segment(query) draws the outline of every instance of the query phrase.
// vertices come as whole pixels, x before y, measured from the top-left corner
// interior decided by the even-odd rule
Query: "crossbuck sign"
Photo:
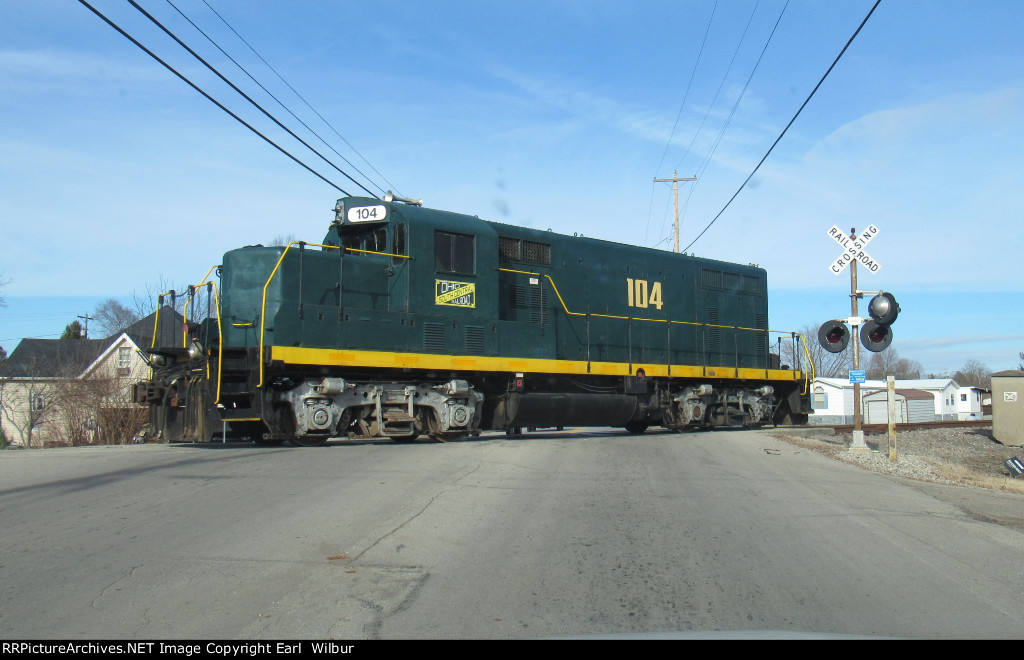
[[[881,268],[880,264],[863,249],[879,233],[879,229],[873,224],[867,227],[858,237],[852,238],[834,224],[828,231],[828,235],[844,249],[843,253],[830,265],[830,269],[834,274],[838,275],[851,263],[855,260],[872,273],[876,272]]]

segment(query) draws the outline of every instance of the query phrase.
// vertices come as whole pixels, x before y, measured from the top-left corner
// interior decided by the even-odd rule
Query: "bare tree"
[[[977,360],[972,359],[968,359],[953,377],[961,386],[973,386],[988,389],[991,387],[991,372],[984,364]]]
[[[92,374],[80,379],[70,380],[64,383],[60,399],[60,409],[54,413],[50,429],[51,444],[67,446],[78,446],[88,444],[127,444],[140,431],[148,416],[146,409],[133,403],[128,395],[129,379],[114,374]]]
[[[838,377],[845,376],[852,367],[852,348],[848,347],[842,353],[832,353],[826,350],[817,342],[818,325],[807,324],[800,331],[806,342],[806,355],[802,346],[786,339],[782,339],[781,356],[782,362],[792,367],[798,364],[806,365],[808,354],[814,366],[814,373],[816,377]],[[794,354],[794,348],[799,354]]]
[[[4,273],[0,271],[0,290],[7,286],[6,285],[10,283],[10,279],[4,279]],[[0,308],[5,308],[7,305],[6,300],[4,296],[0,295]]]
[[[8,441],[19,440],[22,446],[31,447],[36,441],[36,436],[46,427],[57,421],[57,414],[63,405],[66,392],[67,379],[40,375],[52,371],[40,365],[28,368],[24,377],[0,377],[0,412],[5,423],[5,435]],[[12,430],[11,434],[7,435],[7,430]]]
[[[291,234],[283,235],[279,234],[274,237],[269,244],[271,246],[287,246],[291,242],[298,240],[295,235],[290,233]]]
[[[150,315],[157,309],[158,299],[163,296],[162,304],[173,307],[176,312],[182,313],[186,298],[185,293],[187,287],[174,285],[161,274],[156,283],[147,283],[143,291],[133,291],[131,310],[137,318],[143,318]]]
[[[92,318],[97,322],[101,336],[109,337],[119,333],[141,318],[136,312],[111,297],[97,305]]]
[[[890,375],[897,379],[915,379],[920,378],[924,368],[919,362],[900,357],[897,351],[891,347],[872,355],[865,370],[867,378],[874,380],[881,380]]]
[[[70,357],[51,355],[20,364],[16,375],[0,376],[0,419],[3,423],[4,444],[14,441],[25,447],[50,446],[75,446],[94,443],[117,444],[129,442],[141,429],[147,418],[146,409],[131,400],[130,387],[134,377],[108,365],[85,375],[79,372],[79,367],[71,366],[80,362]],[[53,361],[63,362],[62,357],[68,358],[64,366],[55,366]]]

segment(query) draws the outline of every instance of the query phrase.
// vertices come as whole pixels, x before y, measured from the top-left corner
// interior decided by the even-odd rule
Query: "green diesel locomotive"
[[[409,442],[423,434],[441,440],[493,430],[579,426],[613,426],[637,433],[655,424],[671,430],[806,422],[808,372],[781,364],[772,344],[799,340],[794,334],[769,332],[766,272],[760,268],[485,221],[477,217],[430,209],[388,196],[383,199],[348,197],[338,200],[333,222],[321,244],[297,242],[275,247],[251,246],[226,252],[215,278],[189,288],[184,332],[168,319],[159,318],[151,352],[152,378],[136,386],[136,401],[150,405],[152,430],[169,441],[206,441],[222,435],[252,438],[255,442],[315,445],[352,434]]]

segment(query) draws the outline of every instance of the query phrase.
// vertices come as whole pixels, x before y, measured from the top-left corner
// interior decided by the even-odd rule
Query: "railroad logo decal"
[[[439,280],[435,280],[435,305],[442,305],[475,308],[476,297],[475,294],[475,283],[458,282]]]

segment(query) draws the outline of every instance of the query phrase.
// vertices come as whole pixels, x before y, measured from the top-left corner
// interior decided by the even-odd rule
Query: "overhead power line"
[[[158,62],[204,97],[262,139],[321,180],[348,196],[351,194],[312,168],[245,121],[207,93],[142,44],[85,0],[78,0],[82,4],[132,43]]]
[[[383,188],[375,182],[332,146],[320,135],[299,117],[275,95],[269,90],[230,54],[222,48],[219,44],[176,5],[170,0],[165,0],[173,8],[195,29],[201,34],[215,47],[268,95],[282,108],[333,152],[361,176],[376,187],[380,192],[384,192]]]
[[[792,125],[846,51],[879,5],[882,0],[877,0],[871,9],[809,95],[754,169],[720,211],[708,224],[694,240],[683,249],[685,253],[696,241],[700,239],[725,211],[759,169]]]
[[[718,4],[717,0],[714,6],[696,59],[675,121],[664,151],[655,172],[655,177],[660,170],[669,149],[672,143],[673,138],[686,104],[693,81],[703,53]]]
[[[717,137],[710,148],[702,163],[698,168],[695,176],[700,179],[709,165],[714,154],[724,137],[726,131],[730,125],[733,118],[769,46],[789,4],[787,0],[780,13],[749,75]],[[698,184],[695,184],[689,188],[683,209],[684,216]]]
[[[134,0],[128,0],[128,2],[195,58],[273,122],[319,157],[326,163],[376,199],[377,195],[360,183],[345,171],[341,169],[321,153],[310,145],[266,110],[258,103],[245,93],[210,64],[143,8]]]
[[[207,1],[203,0],[204,3],[250,50],[315,114],[330,128],[332,132],[380,177],[390,188],[401,196],[399,189],[357,150],[347,139],[343,137],[333,125],[302,96],[261,54],[213,7]]]
[[[683,162],[692,149],[715,105],[728,78],[736,59],[745,40],[751,24],[759,6],[760,2],[757,2],[754,7],[733,53],[732,57],[724,73],[714,96],[710,104],[708,104],[705,114],[678,164],[673,170],[677,172]],[[689,194],[692,195],[693,187],[691,187]],[[678,253],[678,242],[675,247]]]

